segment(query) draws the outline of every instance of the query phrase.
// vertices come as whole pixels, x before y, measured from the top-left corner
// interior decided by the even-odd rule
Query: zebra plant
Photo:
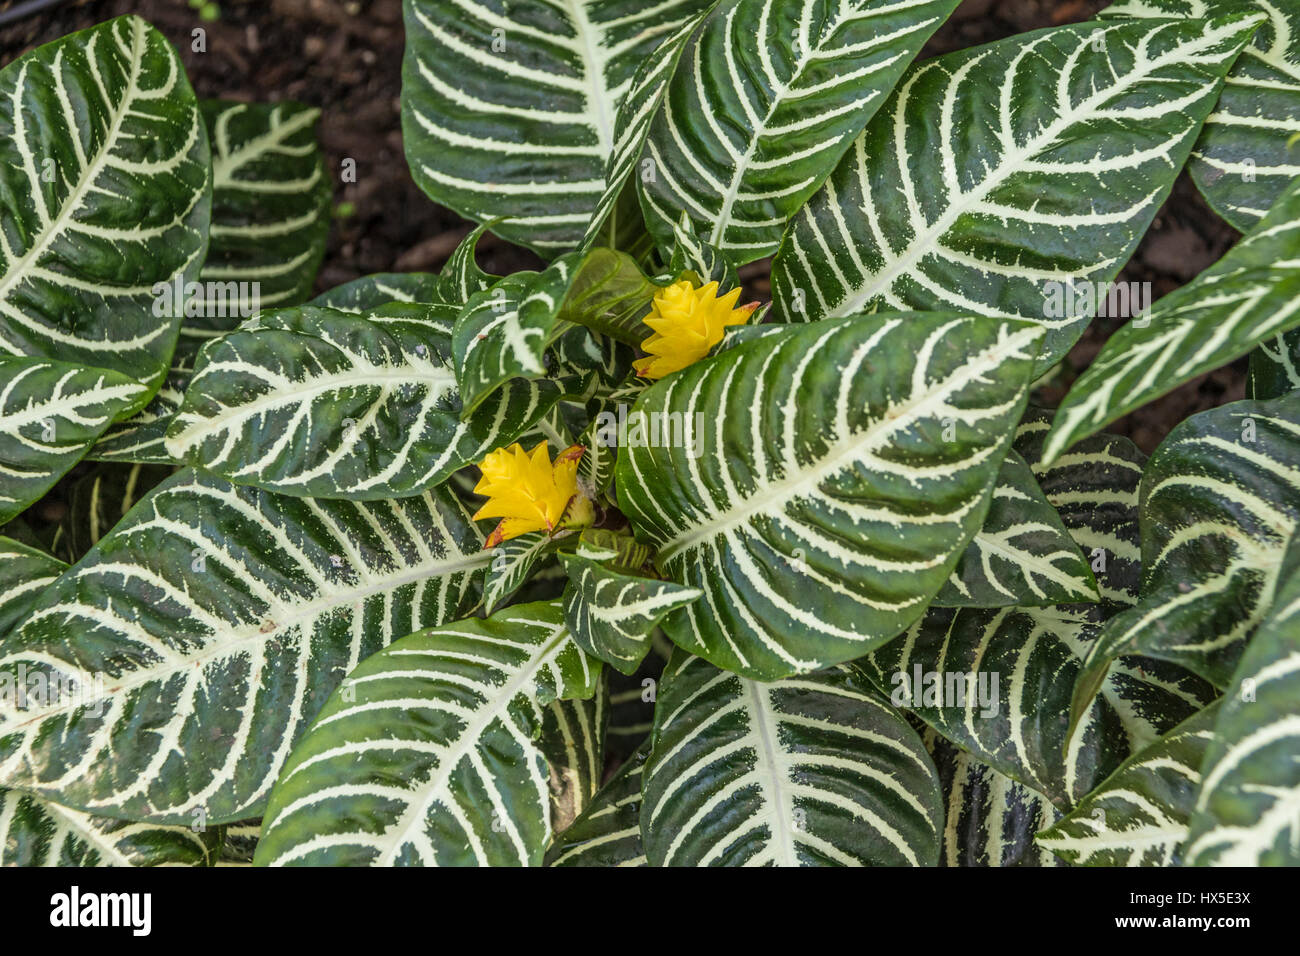
[[[0,70],[0,704],[0,832],[5,862],[368,865],[1018,865],[1300,863],[1300,738],[1294,694],[1300,653],[1300,177],[1300,20],[1276,0],[1122,0],[1100,17],[921,60],[958,0],[581,0],[571,3],[407,0],[402,123],[411,175],[433,200],[479,222],[438,274],[373,274],[310,299],[327,229],[330,185],[306,106],[197,101],[169,42],[141,19],[125,16],[36,49]],[[1072,350],[1184,170],[1244,239],[1198,279],[1131,316],[1054,410],[1041,384],[1078,373]],[[1192,377],[1249,354],[1251,398],[1189,417],[1151,454],[1101,428]],[[540,270],[488,275],[474,254],[487,230],[544,257]],[[770,256],[772,302],[751,301],[740,280]]]

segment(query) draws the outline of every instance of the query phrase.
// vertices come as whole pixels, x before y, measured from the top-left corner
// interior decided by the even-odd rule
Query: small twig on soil
[[[4,26],[66,2],[68,0],[27,0],[27,2],[22,2],[4,11],[0,11],[0,26]]]

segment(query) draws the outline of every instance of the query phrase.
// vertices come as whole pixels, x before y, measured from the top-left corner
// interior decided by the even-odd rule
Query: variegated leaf
[[[576,442],[585,448],[579,463],[578,474],[580,479],[597,499],[609,492],[613,480],[617,462],[617,445],[606,441],[607,433],[606,422],[595,416]],[[616,412],[607,407],[604,411]]]
[[[1277,398],[1300,388],[1300,329],[1294,329],[1261,344],[1251,353],[1247,381],[1247,397],[1262,400]]]
[[[768,0],[722,0],[690,39],[649,129],[643,155],[652,162],[650,173],[635,179],[649,227],[663,248],[671,248],[678,218],[686,212],[699,235],[738,265],[773,253],[788,219],[816,191],[928,39],[957,6],[957,0],[812,0],[795,3],[773,3]]]
[[[470,618],[410,635],[356,667],[297,747],[273,791],[256,857],[258,865],[539,865],[552,834],[547,762],[539,745],[548,705],[557,700],[587,698],[596,690],[601,665],[588,659],[569,637],[558,602],[513,606],[486,620]]]
[[[616,482],[620,505],[640,539],[656,547],[663,576],[704,591],[704,598],[665,618],[664,629],[676,644],[747,677],[768,680],[859,657],[911,625],[942,586],[984,518],[992,488],[1023,404],[1043,331],[1030,323],[933,314],[862,316],[788,328],[733,348],[672,375],[642,393],[632,413],[661,424],[644,447],[627,447],[619,457]]]
[[[639,346],[652,332],[642,321],[648,312],[650,303],[660,287],[646,277],[634,259],[625,253],[613,249],[595,248],[584,256],[568,290],[560,316],[563,320],[582,326],[631,346]]]
[[[373,500],[420,493],[491,450],[514,441],[552,405],[560,393],[550,382],[514,382],[491,397],[468,421],[462,421],[452,365],[448,319],[453,306],[391,303],[363,316],[308,306],[267,313],[206,347],[166,438],[169,453],[231,480],[288,494]]]
[[[627,675],[634,674],[650,649],[651,634],[664,616],[698,599],[703,594],[699,589],[623,572],[580,554],[561,554],[561,560],[569,577],[564,596],[565,620],[575,640],[584,651]]]
[[[1071,734],[1068,705],[1084,657],[1100,629],[1083,608],[1064,605],[1046,608],[934,609],[902,636],[857,663],[895,706],[908,708],[938,732],[996,770],[1046,796],[1064,810],[1083,797],[1133,753],[1209,702],[1214,691],[1199,678],[1165,662],[1126,657],[1109,677],[1078,729]]]
[[[1038,844],[1072,864],[1100,866],[1172,866],[1181,864],[1192,805],[1201,780],[1200,767],[1211,740],[1217,705],[1210,705],[1124,761],[1117,770],[1076,805],[1073,810],[1039,835]]]
[[[0,789],[0,866],[45,867],[89,867],[210,866],[214,864],[223,838],[222,827],[205,827],[197,831],[185,826],[170,826],[97,817],[17,791]]]
[[[530,603],[540,601],[560,601],[567,578],[562,567],[556,561],[543,563],[519,589],[512,600],[512,604]]]
[[[44,495],[47,490],[80,459],[115,418],[127,414],[148,398],[148,388],[141,382],[105,368],[0,354],[0,523],[4,523]]]
[[[257,813],[296,740],[342,677],[364,658],[403,633],[449,620],[477,598],[473,588],[490,558],[462,506],[445,490],[387,503],[321,501],[272,495],[185,470],[160,485],[81,561],[49,587],[22,623],[0,642],[0,680],[40,672],[51,690],[20,705],[0,704],[0,784],[38,793],[88,812],[184,824],[200,809],[209,823],[238,821]]]
[[[954,310],[972,314],[1021,316],[1041,323],[1049,331],[1038,369],[1054,365],[1076,339],[1092,315],[1049,314],[1053,290],[1114,280],[1167,196],[1230,67],[1262,18],[1237,15],[1211,20],[1131,21],[1066,25],[935,58],[911,70],[818,192],[789,225],[773,265],[773,295],[778,315],[786,321],[808,321],[874,309]]]
[[[420,303],[440,303],[440,276],[424,273],[382,273],[362,277],[335,287],[311,300],[310,305],[356,314],[368,313],[391,302]]]
[[[1191,417],[1175,428],[1153,454],[1142,480],[1142,588],[1138,605],[1111,619],[1090,652],[1078,686],[1072,711],[1077,715],[1092,697],[1116,654],[1137,653],[1172,661],[1199,674],[1220,688],[1228,685],[1246,643],[1272,605],[1283,559],[1300,523],[1300,392],[1271,402],[1235,402]]]
[[[579,244],[604,189],[606,163],[615,147],[615,113],[642,62],[654,58],[656,47],[707,5],[705,0],[663,0],[648,6],[636,0],[579,0],[561,5],[538,0],[521,0],[505,8],[480,0],[405,0],[406,52],[403,64],[402,118],[407,157],[414,179],[435,201],[477,221],[505,217],[490,227],[504,238],[549,254]]]
[[[166,432],[183,401],[185,391],[193,374],[192,359],[186,359],[182,364],[173,366],[163,383],[144,408],[134,414],[111,425],[91,448],[85,457],[90,460],[129,463],[156,464],[179,464],[167,451],[165,446]]]
[[[605,760],[604,744],[608,715],[608,694],[603,668],[594,692],[588,698],[556,700],[546,707],[539,746],[548,767],[548,785],[550,793],[550,814],[553,832],[561,832],[586,810],[600,786],[604,776]]]
[[[478,242],[486,231],[497,221],[491,220],[474,228],[458,243],[438,277],[437,297],[431,301],[446,302],[462,308],[474,293],[490,288],[498,278],[485,272],[477,265],[476,256]]]
[[[1191,176],[1216,212],[1244,233],[1257,223],[1295,175],[1300,177],[1300,149],[1293,136],[1300,127],[1300,11],[1291,0],[1120,0],[1102,12],[1104,16],[1174,18],[1203,17],[1234,10],[1260,12],[1268,16],[1227,77],[1225,88],[1197,143],[1190,165]]]
[[[157,286],[178,278],[182,283],[195,279],[204,256],[211,201],[208,142],[196,101],[176,52],[160,33],[138,17],[123,16],[40,47],[0,70],[0,195],[4,195],[4,227],[0,232],[0,354],[39,357],[90,367],[105,367],[157,387],[175,345],[180,315],[159,307]]]
[[[1094,571],[1102,600],[1110,604],[1133,605],[1138,599],[1141,559],[1139,516],[1139,485],[1147,458],[1128,438],[1102,433],[1075,443],[1051,465],[1043,464],[1042,448],[1053,416],[1050,410],[1030,407],[1020,425],[1012,447],[1027,460],[1041,488],[1084,553]]]
[[[224,826],[224,840],[216,866],[251,866],[256,847],[261,834],[261,820],[255,819]]]
[[[552,339],[558,312],[582,257],[576,253],[562,256],[541,273],[519,272],[502,279],[489,288],[473,294],[455,319],[451,340],[457,386],[462,403],[462,417],[468,417],[491,394],[513,378],[538,378],[547,371],[542,356]]]
[[[659,287],[647,278],[629,254],[599,247],[587,253],[569,253],[558,258],[540,273],[518,272],[473,295],[455,319],[452,342],[458,384],[466,415],[482,400],[513,377],[536,378],[550,371],[558,377],[575,374],[581,378],[593,372],[602,387],[620,383],[630,372],[630,356],[625,362],[619,342],[637,346],[650,332],[641,321]],[[584,329],[617,340],[608,343]]]
[[[473,293],[489,287],[496,280],[478,267],[475,256],[478,241],[486,230],[486,225],[471,230],[458,244],[440,274],[420,273],[379,273],[361,277],[333,288],[309,301],[309,305],[353,313],[367,313],[392,302],[401,302],[463,306]]]
[[[914,729],[860,678],[841,666],[772,683],[759,683],[725,671],[679,650],[669,663],[657,704],[651,752],[644,770],[641,830],[647,857],[654,866],[721,865],[933,865],[937,862],[943,813],[935,768]]]
[[[0,638],[24,619],[43,591],[68,567],[66,563],[38,549],[8,537],[0,536]]]
[[[490,615],[503,606],[525,582],[538,562],[552,553],[562,537],[552,537],[548,532],[543,531],[525,534],[506,541],[492,549],[492,560],[485,577],[483,588],[483,601],[485,613]]]
[[[186,302],[178,353],[189,356],[208,340],[235,327],[258,310],[295,306],[308,299],[322,257],[330,222],[331,187],[316,140],[315,125],[320,111],[294,103],[256,104],[204,100],[201,107],[211,142],[213,189],[209,247],[200,274],[201,292],[194,302]]]
[[[950,867],[1035,867],[1061,865],[1061,861],[1034,844],[1035,834],[1060,814],[1047,798],[986,765],[938,735],[931,729],[923,735],[936,765],[946,812],[946,820],[942,841],[941,864]]]
[[[1191,819],[1186,861],[1192,865],[1237,866],[1300,866],[1300,690],[1300,542],[1292,542],[1276,602],[1246,650],[1223,701],[1204,762],[1202,783]]]
[[[692,273],[700,285],[716,280],[720,294],[731,290],[738,282],[737,270],[718,247],[698,235],[687,212],[683,212],[673,227],[673,238],[667,271],[668,276],[682,276],[687,273]],[[756,317],[751,317],[751,322],[761,321]],[[733,327],[744,328],[749,326]]]
[[[1035,606],[1098,600],[1097,584],[1088,564],[1057,513],[1045,497],[1024,459],[1012,450],[999,470],[989,509],[982,526],[960,558],[952,574],[934,599],[934,605],[993,607],[1010,605]]]
[[[642,802],[642,775],[649,748],[643,747],[630,757],[593,798],[583,813],[556,837],[547,852],[545,862],[548,867],[638,867],[647,865],[640,829],[640,809]]]
[[[1062,402],[1043,452],[1050,462],[1074,442],[1195,377],[1227,363],[1300,324],[1300,181],[1299,177],[1262,221],[1220,261],[1193,281],[1158,301],[1152,309],[1114,333]]]
[[[643,149],[649,127],[663,99],[669,80],[676,70],[688,39],[700,29],[700,25],[717,0],[702,0],[692,4],[672,30],[664,34],[652,56],[646,57],[637,67],[615,112],[611,145],[604,169],[603,186],[580,247],[585,251],[597,245],[629,250],[628,233],[636,233],[651,246],[653,241],[645,231],[645,222],[633,177],[653,175],[653,168]]]

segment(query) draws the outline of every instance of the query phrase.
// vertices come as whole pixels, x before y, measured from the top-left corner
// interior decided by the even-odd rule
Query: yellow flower
[[[487,540],[484,547],[495,547],[505,540],[530,532],[591,524],[594,517],[594,506],[578,487],[577,474],[578,464],[585,449],[580,445],[574,445],[560,453],[552,466],[546,440],[526,453],[518,443],[490,452],[480,464],[482,476],[473,491],[490,499],[472,518],[503,518]]]
[[[641,377],[658,379],[683,368],[704,357],[712,347],[722,340],[725,327],[746,323],[758,302],[735,308],[740,292],[739,287],[720,297],[716,280],[698,289],[683,279],[660,291],[654,298],[651,311],[643,321],[655,333],[642,343],[642,348],[648,355],[634,363],[635,370]]]

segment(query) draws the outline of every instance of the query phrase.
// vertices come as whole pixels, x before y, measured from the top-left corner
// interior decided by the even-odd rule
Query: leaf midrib
[[[751,700],[754,717],[753,724],[760,746],[755,749],[756,761],[768,778],[771,792],[771,803],[776,811],[767,817],[772,827],[772,841],[777,857],[777,865],[795,867],[799,862],[789,821],[793,819],[793,802],[786,795],[786,782],[781,771],[780,751],[774,739],[775,722],[772,718],[772,708],[768,688],[774,685],[760,685],[754,681],[742,678]]]
[[[914,397],[890,408],[891,413],[863,430],[852,432],[814,466],[806,468],[795,477],[771,483],[759,493],[743,499],[741,504],[675,538],[667,540],[659,552],[659,561],[665,563],[700,540],[717,536],[744,522],[757,513],[770,513],[850,465],[863,447],[883,444],[893,433],[908,427],[931,405],[946,404],[945,399],[961,390],[973,380],[998,367],[1009,356],[1043,334],[1042,327],[1034,326],[1016,332],[989,348],[985,362],[978,361],[982,356],[977,355],[957,373],[918,399]]]
[[[614,102],[613,92],[606,83],[605,70],[606,61],[599,53],[600,48],[592,41],[597,29],[587,16],[585,4],[588,0],[565,0],[582,45],[580,53],[586,65],[585,76],[593,125],[596,132],[602,161],[611,154],[615,121],[612,106]]]
[[[1025,161],[1043,153],[1064,132],[1087,121],[1078,117],[1085,117],[1107,100],[1123,96],[1149,75],[1169,62],[1187,54],[1185,48],[1180,46],[1164,57],[1149,60],[1142,72],[1135,71],[1125,75],[1125,81],[1083,101],[1064,117],[1043,128],[1037,136],[1027,139],[1025,147],[1004,155],[996,170],[975,187],[960,195],[958,202],[950,204],[926,230],[915,237],[903,254],[886,267],[866,278],[867,282],[858,292],[847,297],[831,311],[830,315],[848,315],[861,310],[870,300],[889,291],[900,276],[910,273],[919,261],[939,247],[939,242],[962,216],[1018,171]],[[1186,46],[1198,46],[1207,39],[1204,35]],[[895,255],[890,247],[881,245],[882,254]]]
[[[287,392],[274,387],[257,400],[227,407],[227,412],[205,417],[165,440],[170,453],[182,455],[191,447],[213,434],[226,430],[268,411],[297,408],[309,402],[318,401],[323,393],[366,387],[380,388],[383,393],[371,402],[376,404],[386,399],[390,390],[412,383],[428,385],[432,394],[426,400],[431,404],[455,387],[455,375],[447,367],[431,367],[426,371],[412,371],[408,365],[405,369],[394,369],[391,373],[346,375],[314,378],[306,387]],[[191,390],[199,381],[198,377],[191,384]]]
[[[491,552],[481,551],[470,554],[461,554],[454,560],[436,559],[404,574],[391,576],[363,587],[337,591],[322,600],[310,601],[294,606],[294,612],[281,620],[275,617],[276,607],[266,609],[262,619],[269,617],[277,624],[271,631],[263,631],[260,621],[209,633],[211,640],[200,653],[179,656],[174,662],[134,670],[129,677],[114,682],[104,695],[89,701],[75,701],[21,712],[32,716],[7,724],[0,722],[0,737],[97,700],[114,701],[137,689],[179,673],[202,667],[207,663],[235,655],[247,645],[267,644],[278,639],[289,629],[305,621],[321,618],[337,606],[364,601],[376,595],[397,589],[406,584],[436,575],[452,575],[491,562]],[[221,641],[220,634],[238,635],[241,630],[249,630],[246,634]],[[0,664],[23,656],[20,650],[3,659]],[[51,613],[59,610],[65,605],[55,605],[44,610]],[[176,716],[188,716],[190,711],[178,711]]]
[[[385,842],[390,844],[375,861],[375,866],[393,866],[397,851],[407,843],[407,834],[426,819],[429,807],[446,792],[450,779],[462,760],[475,750],[488,726],[498,718],[509,720],[506,712],[516,696],[534,681],[541,667],[568,637],[567,626],[562,622],[538,645],[536,650],[507,682],[499,687],[491,700],[457,736],[455,745],[442,755],[435,774],[424,787],[421,799],[411,801],[397,821],[385,829],[377,846]],[[549,815],[544,810],[549,831]],[[484,781],[491,787],[492,781]]]

